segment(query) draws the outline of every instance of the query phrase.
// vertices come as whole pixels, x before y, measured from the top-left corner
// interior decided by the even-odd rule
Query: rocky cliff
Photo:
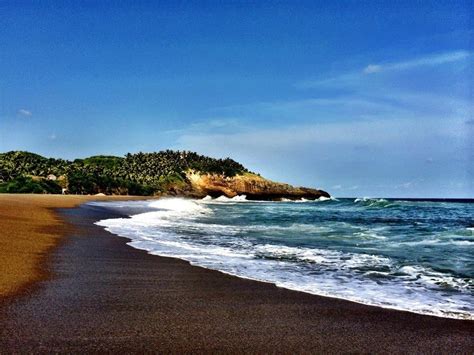
[[[72,161],[44,157],[30,152],[16,151],[0,153],[0,192],[17,193],[56,193],[67,192],[73,194],[142,195],[204,197],[208,195],[215,197],[222,196],[233,197],[237,195],[246,195],[248,199],[270,200],[293,199],[316,199],[330,196],[325,191],[293,186],[281,183],[273,182],[251,172],[241,164],[229,158],[218,159],[200,155],[194,152],[165,150],[160,152],[128,154],[122,157],[100,155]]]
[[[302,198],[309,199],[317,199],[321,197],[329,198],[330,196],[327,192],[320,190],[310,188],[298,187],[294,187],[288,184],[273,182],[255,174],[247,173],[230,177],[214,174],[204,174],[193,171],[186,172],[187,181],[189,181],[191,190],[189,194],[195,197],[204,197],[208,195],[214,197],[224,195],[228,197],[233,197],[239,195],[246,195],[247,199],[252,200],[280,200],[284,198],[293,200]]]

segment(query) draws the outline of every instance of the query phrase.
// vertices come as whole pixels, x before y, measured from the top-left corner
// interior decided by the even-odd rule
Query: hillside
[[[216,159],[200,155],[194,152],[165,150],[160,152],[128,154],[123,157],[109,156],[96,156],[72,161],[44,157],[30,152],[14,151],[0,154],[0,192],[21,193],[60,193],[64,190],[71,194],[95,194],[100,193],[122,195],[176,195],[197,197],[225,195],[229,197],[245,194],[254,199],[305,198],[316,198],[329,195],[323,191],[304,188],[295,188],[290,185],[272,182],[248,171],[244,166],[231,159]]]

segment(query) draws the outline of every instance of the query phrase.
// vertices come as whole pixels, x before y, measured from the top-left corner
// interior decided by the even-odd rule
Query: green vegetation
[[[14,179],[4,183],[0,183],[0,193],[54,193],[56,194],[61,193],[62,189],[56,182],[48,180],[35,180],[30,177],[21,176]]]
[[[62,188],[66,188],[71,194],[93,194],[97,193],[116,194],[151,195],[158,193],[184,191],[188,186],[185,172],[191,169],[201,173],[221,174],[227,176],[233,176],[249,172],[240,164],[229,158],[225,159],[216,159],[200,155],[193,152],[168,150],[155,153],[146,153],[128,154],[124,157],[106,156],[97,156],[71,161],[60,159],[46,158],[36,154],[20,151],[13,151],[0,154],[0,192],[45,193],[60,193]]]

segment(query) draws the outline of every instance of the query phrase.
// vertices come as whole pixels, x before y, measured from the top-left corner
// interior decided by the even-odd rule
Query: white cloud
[[[240,126],[242,121],[240,118],[230,117],[226,117],[222,118],[213,118],[206,120],[197,121],[186,126],[181,128],[173,129],[165,131],[168,134],[178,134],[194,132],[202,132],[208,130],[212,130],[213,132],[228,131],[232,130],[233,131],[239,130],[243,127]]]
[[[381,66],[380,65],[376,65],[370,64],[364,69],[364,73],[368,74],[373,73],[379,72],[381,70]]]
[[[410,188],[414,183],[415,182],[409,181],[407,182],[405,182],[400,186],[406,189]]]
[[[325,145],[326,146],[344,146],[353,148],[360,145],[371,147],[395,146],[395,143],[404,143],[406,148],[407,142],[417,146],[420,141],[425,141],[427,137],[443,137],[458,140],[464,135],[463,120],[455,118],[444,118],[428,121],[407,119],[354,121],[291,125],[274,128],[248,129],[243,132],[232,133],[191,132],[181,135],[178,139],[179,144],[188,148],[210,148],[215,147],[216,151],[228,147],[230,152],[234,148],[241,151],[243,149],[249,152],[264,151],[298,150],[304,147]]]
[[[464,119],[451,117],[432,120],[399,119],[395,120],[376,120],[288,125],[279,127],[253,127],[249,125],[246,130],[238,132],[216,133],[211,131],[201,132],[188,132],[177,138],[177,145],[173,148],[197,151],[203,154],[218,157],[230,156],[266,177],[273,179],[301,185],[312,186],[321,185],[341,196],[382,191],[405,191],[414,187],[414,179],[433,175],[433,168],[432,164],[421,164],[427,157],[431,157],[447,168],[433,177],[433,184],[439,183],[438,174],[444,174],[457,181],[464,179],[455,174],[465,172],[469,159],[464,153],[466,148],[465,139]],[[362,145],[368,149],[361,151],[355,148]]]
[[[18,112],[19,115],[26,117],[32,116],[32,112],[26,109],[22,109],[24,108],[18,110]]]
[[[459,182],[469,178],[468,169],[471,160],[468,154],[469,128],[473,124],[472,115],[474,108],[467,89],[464,61],[472,55],[466,51],[458,51],[395,62],[370,64],[366,68],[315,82],[308,82],[298,85],[305,88],[317,87],[331,90],[309,98],[248,103],[210,109],[212,115],[222,117],[222,121],[204,121],[177,132],[177,148],[194,150],[217,157],[231,156],[267,177],[309,186],[321,185],[330,188],[342,196],[367,193],[383,195],[388,192],[410,194],[417,190],[419,194],[432,195],[444,181],[451,180]],[[456,62],[456,66],[444,66],[423,77],[413,76],[413,82],[409,77],[401,75],[384,75],[384,73],[420,67],[441,65]],[[463,194],[473,195],[467,186]],[[419,182],[426,176],[426,183]],[[448,75],[453,79],[445,82]],[[434,170],[443,166],[443,171]]]
[[[55,133],[54,133],[52,134],[48,137],[50,140],[55,140],[57,137]]]
[[[386,118],[399,116],[408,114],[405,109],[397,103],[391,102],[394,101],[392,95],[389,100],[382,100],[372,97],[358,97],[353,95],[328,98],[322,97],[308,98],[296,100],[260,102],[222,107],[213,108],[212,110],[222,115],[240,116],[240,118],[234,126],[237,128],[242,128],[242,123],[238,121],[246,121],[245,117],[250,122],[257,122],[261,119],[266,122],[272,119],[283,121],[299,121],[332,120],[336,115],[338,119],[343,119],[350,118],[355,119],[375,115]],[[204,126],[212,127],[212,120]]]
[[[460,50],[462,51],[449,52],[403,61],[384,64],[371,64],[364,68],[363,73],[368,74],[378,73],[383,71],[387,71],[404,70],[424,66],[432,66],[459,61],[467,59],[471,54],[467,51]]]
[[[361,70],[354,71],[315,80],[306,80],[295,84],[295,87],[302,89],[308,89],[321,87],[334,86],[338,87],[340,86],[345,87],[355,83],[359,84],[364,81],[361,79],[374,75],[389,72],[399,71],[421,67],[437,66],[445,64],[463,61],[467,60],[472,57],[472,53],[465,50],[459,50],[457,51],[447,52],[429,55],[395,62],[379,63],[371,63]]]

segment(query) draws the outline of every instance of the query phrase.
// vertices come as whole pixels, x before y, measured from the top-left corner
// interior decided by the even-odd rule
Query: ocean
[[[202,200],[171,198],[150,201],[94,202],[89,204],[111,209],[129,217],[100,220],[96,223],[112,233],[130,239],[129,245],[156,255],[185,259],[195,265],[246,278],[273,283],[277,286],[318,295],[344,299],[369,305],[449,318],[474,319],[474,200],[408,200],[355,198],[270,202],[247,201],[243,195],[232,199],[222,197],[215,199],[208,197]]]

